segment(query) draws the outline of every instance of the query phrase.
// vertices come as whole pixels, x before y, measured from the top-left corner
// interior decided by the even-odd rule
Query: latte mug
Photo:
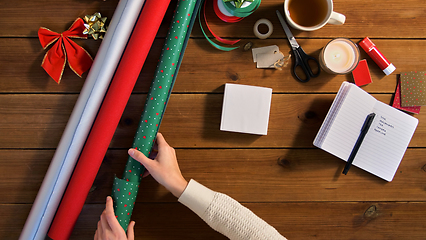
[[[312,31],[317,30],[321,28],[328,23],[330,24],[339,25],[344,24],[346,18],[345,15],[338,13],[333,11],[333,0],[284,0],[284,13],[287,21],[293,28],[305,31]]]

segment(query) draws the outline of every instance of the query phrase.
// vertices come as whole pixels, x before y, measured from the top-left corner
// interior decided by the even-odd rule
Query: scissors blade
[[[296,40],[294,36],[291,32],[289,28],[284,19],[279,11],[280,10],[276,10],[276,13],[282,26],[287,37],[289,41],[292,48],[298,48],[299,46],[299,45]]]

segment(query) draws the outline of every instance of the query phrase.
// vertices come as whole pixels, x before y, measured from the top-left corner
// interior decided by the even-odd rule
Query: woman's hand
[[[96,232],[95,233],[94,240],[134,240],[134,228],[135,222],[131,221],[129,225],[128,224],[127,237],[125,232],[119,223],[115,216],[113,206],[113,202],[112,198],[108,195],[106,203],[106,207],[102,214],[98,223]]]
[[[156,141],[158,148],[158,152],[154,159],[149,158],[139,151],[135,149],[129,149],[128,154],[133,158],[141,163],[149,172],[153,176],[156,181],[165,187],[175,196],[179,198],[185,189],[188,183],[183,177],[179,168],[175,151],[166,141],[161,133],[158,133],[157,136]]]

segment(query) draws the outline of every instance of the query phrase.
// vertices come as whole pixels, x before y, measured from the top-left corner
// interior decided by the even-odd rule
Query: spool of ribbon
[[[223,21],[229,23],[235,23],[240,21],[251,14],[260,6],[261,0],[254,0],[250,1],[240,0],[213,0],[213,9],[217,17]],[[206,7],[207,1],[203,5],[204,22],[208,30],[218,42],[228,45],[233,45],[242,39],[232,40],[227,40],[220,37],[216,34],[213,31],[210,27],[206,15]],[[198,14],[200,27],[204,36],[209,43],[216,48],[223,51],[231,51],[240,47],[230,47],[222,46],[216,43],[209,38],[203,28],[201,19],[201,9]]]
[[[41,65],[50,76],[59,84],[67,61],[69,66],[79,77],[92,66],[93,60],[89,53],[83,48],[71,40],[70,38],[81,38],[86,39],[87,37],[83,32],[85,29],[84,22],[81,18],[77,18],[68,30],[60,34],[43,27],[40,27],[38,34],[39,39],[42,46],[45,50],[49,45],[53,44],[50,50],[48,50],[44,57]]]
[[[148,156],[155,140],[164,113],[183,57],[190,34],[192,28],[196,18],[196,13],[201,4],[202,0],[179,0],[168,32],[149,92],[145,104],[144,111],[142,114],[132,147],[141,151],[144,155]],[[126,230],[133,210],[141,180],[145,168],[138,162],[129,156],[122,178],[115,178],[112,191],[112,197],[114,201],[114,211],[121,226]]]
[[[229,40],[223,39],[214,33],[211,29],[207,21],[205,7],[206,9],[206,4],[204,4],[203,9],[204,20],[208,29],[215,38],[220,42],[225,44],[232,45],[240,41],[240,39],[236,40]],[[218,3],[215,1],[213,1],[213,3]],[[222,0],[218,0],[220,1]]]
[[[224,22],[233,23],[241,21],[241,20],[245,18],[239,17],[237,17],[232,15],[225,9],[224,4],[222,0],[213,0],[213,6],[215,14]]]
[[[253,13],[260,6],[261,0],[246,1],[236,0],[224,0],[224,6],[227,11],[232,15],[238,17],[243,17],[241,18],[247,17]]]
[[[216,43],[209,38],[205,32],[203,26],[202,27],[201,14],[201,8],[199,8],[198,13],[198,20],[200,27],[201,30],[206,40],[214,47],[220,50],[225,51],[230,51],[238,48],[240,47],[228,47],[222,46]],[[209,31],[215,38],[218,41],[225,44],[229,44],[231,45],[241,40],[237,40],[233,41],[223,39],[217,36],[211,29],[209,25],[206,17],[205,10],[207,2],[207,0],[204,3],[203,10],[204,18],[204,22],[207,27],[207,28]],[[212,1],[217,1],[215,0],[214,0]],[[223,1],[221,0],[220,0],[218,1]]]

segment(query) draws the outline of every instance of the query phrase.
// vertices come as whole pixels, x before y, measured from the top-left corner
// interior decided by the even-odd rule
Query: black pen
[[[360,131],[360,134],[357,140],[353,149],[352,150],[344,169],[342,173],[346,175],[349,170],[356,155],[360,147],[362,142],[368,131],[374,119],[375,115],[375,113],[370,113],[366,118],[362,127]]]

